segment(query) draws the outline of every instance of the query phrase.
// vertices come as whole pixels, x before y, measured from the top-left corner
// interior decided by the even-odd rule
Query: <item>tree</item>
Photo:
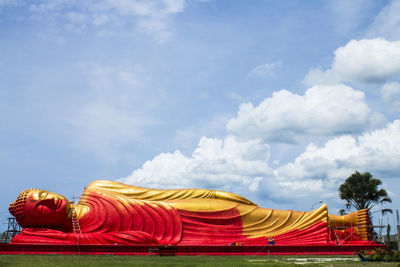
[[[393,202],[387,193],[386,190],[377,188],[383,183],[379,179],[375,178],[368,172],[360,173],[356,171],[349,176],[339,188],[339,197],[344,200],[346,200],[346,209],[349,210],[353,207],[357,210],[364,209],[370,210],[377,205]],[[392,209],[383,209],[382,214],[388,212],[392,213]]]

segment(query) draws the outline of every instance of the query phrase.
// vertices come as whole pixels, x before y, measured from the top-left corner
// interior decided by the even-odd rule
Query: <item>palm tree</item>
[[[346,200],[346,209],[349,210],[353,207],[357,210],[364,209],[370,210],[377,205],[387,203],[393,202],[384,189],[377,189],[383,183],[378,179],[373,177],[371,173],[367,172],[362,173],[362,174],[356,171],[348,177],[343,184],[340,185],[339,190],[339,197],[344,200]],[[382,214],[388,212],[392,213],[392,209],[383,209]]]

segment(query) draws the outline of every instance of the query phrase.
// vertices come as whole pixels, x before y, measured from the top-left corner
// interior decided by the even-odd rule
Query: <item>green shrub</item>
[[[376,261],[395,262],[399,262],[400,260],[400,253],[399,251],[395,251],[391,249],[382,248],[378,248],[371,252],[373,253],[369,252],[363,251],[365,252],[360,251],[360,253],[370,261]],[[369,255],[367,254],[370,253]]]
[[[386,262],[388,262],[392,261],[392,256],[388,255],[383,256],[383,259],[382,260]]]
[[[384,255],[378,254],[372,254],[372,261],[382,261],[384,257]]]
[[[400,252],[399,251],[395,251],[393,254],[393,257],[394,261],[399,261],[400,263]]]

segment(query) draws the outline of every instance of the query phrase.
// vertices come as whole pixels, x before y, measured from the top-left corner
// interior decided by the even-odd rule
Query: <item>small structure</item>
[[[8,224],[7,231],[3,232],[1,236],[1,243],[10,243],[13,237],[21,232],[21,228],[19,224],[17,222],[15,217],[9,217],[8,220]]]

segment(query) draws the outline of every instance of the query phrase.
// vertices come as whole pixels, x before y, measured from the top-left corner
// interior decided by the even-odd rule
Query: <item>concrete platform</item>
[[[326,245],[267,246],[186,246],[134,245],[62,245],[40,244],[0,244],[0,254],[103,254],[126,255],[158,255],[162,256],[185,255],[307,255],[351,255],[360,250],[370,250],[383,246],[371,241],[370,243],[360,244]]]

